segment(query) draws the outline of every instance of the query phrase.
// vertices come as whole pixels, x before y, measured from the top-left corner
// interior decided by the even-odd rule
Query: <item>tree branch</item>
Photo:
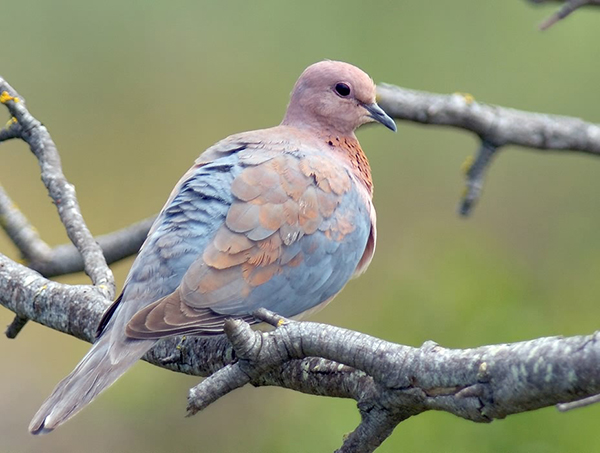
[[[397,424],[410,416],[429,410],[442,410],[476,422],[486,422],[512,414],[584,398],[600,393],[600,377],[596,374],[600,363],[600,334],[567,338],[545,338],[519,343],[462,350],[445,349],[429,341],[418,349],[395,344],[353,331],[316,323],[287,322],[271,333],[253,332],[246,323],[237,320],[228,322],[229,343],[225,337],[170,338],[162,341],[143,358],[150,363],[184,373],[209,377],[190,391],[188,410],[193,414],[239,386],[249,383],[257,386],[274,385],[319,395],[353,398],[357,401],[362,420],[356,431],[346,439],[341,451],[373,451],[392,431]],[[92,340],[97,323],[108,302],[91,286],[70,286],[49,281],[27,268],[0,256],[0,303],[18,314],[87,341]]]
[[[578,9],[584,6],[600,6],[600,0],[527,0],[530,2],[536,4],[554,2],[565,3],[557,12],[540,24],[540,30],[545,30],[549,28],[557,22],[565,18]]]
[[[32,260],[46,260],[52,253],[51,247],[41,239],[38,232],[12,201],[1,185],[0,187],[0,224],[13,243],[19,250],[23,259],[27,261]]]
[[[39,233],[12,201],[1,185],[0,188],[0,224],[19,251],[25,264],[30,268],[47,277],[71,274],[84,270],[84,262],[80,253],[73,244],[65,244],[52,248],[40,238]],[[95,238],[108,265],[125,258],[136,254],[144,241],[155,218],[155,215],[109,234],[99,236]]]
[[[24,99],[0,76],[0,103],[6,105],[12,117],[0,134],[0,141],[12,138],[19,138],[26,142],[39,162],[42,180],[57,209],[68,236],[82,257],[83,268],[94,284],[107,298],[112,299],[115,294],[115,284],[112,272],[108,266],[101,250],[89,231],[81,214],[74,188],[64,177],[58,151],[46,128],[28,112]],[[0,216],[8,223],[3,223],[10,238],[17,239],[15,243],[26,259],[31,258],[43,261],[47,259],[49,250],[23,215],[18,212],[2,189],[0,196]],[[28,320],[17,316],[7,330],[7,335],[14,339],[26,324]],[[32,239],[31,245],[25,245],[25,239]]]
[[[442,410],[475,422],[488,422],[513,414],[580,399],[600,393],[600,377],[597,372],[600,365],[600,331],[593,335],[566,338],[552,337],[511,344],[495,345],[463,350],[446,349],[428,341],[420,348],[398,345],[349,330],[310,322],[282,322],[280,317],[275,323],[280,326],[272,333],[253,332],[249,325],[240,320],[228,320],[226,331],[239,360],[219,370],[190,391],[187,409],[193,414],[234,389],[251,382],[270,369],[277,368],[290,361],[312,357],[320,357],[360,371],[373,379],[363,383],[361,395],[357,399],[363,420],[357,429],[348,439],[340,451],[373,451],[398,423],[413,415],[429,410]],[[273,315],[262,308],[254,315],[262,320],[274,319]],[[372,444],[365,449],[367,439]],[[355,436],[360,438],[360,442],[353,441]],[[363,431],[372,433],[365,437]]]
[[[105,260],[101,250],[89,231],[81,214],[74,188],[66,179],[63,174],[59,154],[46,128],[29,113],[22,98],[4,79],[0,77],[0,103],[5,104],[18,126],[18,137],[27,143],[40,164],[42,180],[47,189],[49,194],[57,208],[59,216],[66,230],[68,236],[82,256],[85,270],[94,285],[98,286],[107,298],[113,298],[115,294],[115,285],[113,276]]]
[[[19,317],[30,319],[58,331],[66,333],[89,342],[94,338],[95,330],[101,315],[110,302],[97,287],[88,285],[67,285],[48,280],[35,271],[14,262],[5,256],[0,254],[0,304],[12,311]]]
[[[480,137],[497,146],[516,145],[540,150],[573,151],[600,156],[600,125],[586,122],[578,118],[536,113],[476,102],[471,95],[460,93],[444,95],[402,88],[388,84],[378,84],[378,100],[382,107],[388,114],[397,119],[410,121],[422,124],[448,126],[473,132]]]
[[[592,396],[600,393],[600,379],[597,375],[600,359],[599,334],[567,338],[545,338],[507,345],[484,346],[472,349],[449,350],[429,341],[419,348],[398,345],[359,333],[321,324],[291,322],[262,309],[255,316],[279,327],[270,333],[253,332],[243,321],[227,321],[227,337],[172,337],[161,341],[143,358],[154,365],[189,374],[210,377],[189,391],[188,411],[193,415],[233,389],[248,383],[257,386],[274,385],[312,394],[356,399],[362,422],[345,440],[340,452],[372,452],[390,435],[396,425],[407,418],[428,410],[443,410],[472,421],[486,422],[512,414],[560,403],[562,408],[597,400]],[[73,188],[64,179],[56,149],[46,129],[31,116],[14,90],[0,78],[0,102],[5,103],[14,117],[0,133],[0,141],[12,138],[25,139],[39,159],[44,181],[74,244],[49,248],[0,187],[0,218],[7,233],[28,263],[29,269],[0,254],[0,303],[15,313],[16,317],[6,333],[13,338],[28,318],[88,342],[93,341],[97,324],[114,293],[102,285],[113,280],[104,258],[98,259],[100,248],[110,263],[137,251],[153,219],[148,219],[125,229],[98,238],[99,247],[89,233],[79,211]],[[460,211],[468,212],[479,196],[485,171],[501,146],[513,144],[547,150],[572,150],[600,156],[600,127],[574,118],[537,114],[477,103],[468,95],[439,95],[379,85],[379,102],[392,117],[427,124],[453,126],[476,133],[482,142],[477,158],[467,167],[467,189]],[[93,285],[72,286],[56,283],[45,277],[83,270],[92,276]]]
[[[464,216],[469,215],[480,196],[483,186],[485,173],[492,161],[491,157],[498,154],[502,147],[509,145],[516,145],[546,151],[559,151],[580,152],[597,156],[600,155],[600,125],[589,123],[577,118],[529,112],[476,102],[471,95],[462,93],[443,95],[407,89],[387,84],[378,84],[378,102],[385,111],[394,118],[429,125],[449,126],[469,131],[477,135],[481,142],[477,158],[471,160],[474,164],[466,163],[466,188],[458,209],[459,213]]]
[[[107,263],[111,264],[125,258],[136,254],[144,241],[156,216],[152,216],[122,229],[95,238],[101,249]],[[48,277],[70,274],[82,271],[84,267],[83,259],[73,244],[64,244],[51,249],[49,254],[43,258],[37,257],[26,262],[29,267]]]

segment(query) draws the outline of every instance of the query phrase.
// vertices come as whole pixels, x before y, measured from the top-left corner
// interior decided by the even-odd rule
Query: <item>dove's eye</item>
[[[351,92],[350,88],[347,84],[343,83],[338,83],[335,85],[335,89],[336,93],[342,97],[347,97],[350,93]]]

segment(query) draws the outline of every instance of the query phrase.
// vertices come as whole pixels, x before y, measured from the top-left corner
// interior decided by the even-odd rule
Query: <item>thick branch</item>
[[[66,285],[49,280],[29,268],[18,264],[0,253],[0,304],[14,312],[17,318],[25,318],[88,342],[93,342],[98,324],[102,315],[111,302],[93,285]],[[145,357],[150,363],[173,370],[190,374],[205,376],[233,361],[233,352],[227,339],[223,336],[214,338],[190,338],[184,341],[179,337],[170,338],[161,342],[151,351]]]
[[[407,89],[387,84],[379,84],[378,89],[378,101],[383,109],[391,116],[397,119],[432,125],[448,126],[467,130],[477,134],[481,142],[473,165],[467,165],[465,191],[459,206],[459,213],[465,216],[469,214],[481,195],[485,175],[494,155],[505,145],[515,145],[544,150],[576,151],[594,155],[600,155],[600,125],[589,123],[577,118],[528,112],[476,102],[471,95],[457,93],[450,95],[443,95]]]
[[[427,344],[420,348],[397,345],[359,333],[321,324],[292,322],[268,334],[249,332],[262,338],[258,343],[277,349],[277,353],[264,349],[258,350],[272,361],[266,367],[278,366],[290,360],[319,357],[337,362],[362,371],[387,388],[413,393],[416,388],[427,409],[445,410],[475,421],[487,421],[514,413],[578,399],[600,393],[600,378],[596,375],[600,362],[600,345],[598,334],[589,337],[547,338],[508,345],[487,346],[468,350],[448,350],[433,344]],[[91,286],[70,286],[48,281],[35,272],[0,255],[0,302],[19,316],[26,317],[55,329],[88,341],[93,339],[98,320],[109,302]],[[206,375],[235,358],[225,338],[210,338],[168,339],[161,343],[145,357],[156,365],[195,375]],[[266,385],[263,376],[255,382]],[[480,403],[473,404],[473,397]],[[210,357],[210,368],[206,363]]]
[[[455,350],[445,349],[429,341],[419,348],[398,345],[359,333],[331,326],[307,322],[301,323],[291,322],[268,334],[252,331],[241,321],[235,321],[236,329],[230,337],[238,355],[244,360],[269,367],[291,360],[314,356],[334,361],[362,371],[388,389],[418,397],[422,402],[423,408],[444,410],[474,421],[486,422],[512,414],[564,402],[572,401],[600,393],[600,377],[596,374],[600,364],[600,334],[567,338],[551,337],[511,344],[484,346],[475,349]],[[211,378],[219,379],[217,373]]]
[[[464,350],[449,350],[427,341],[420,349],[394,344],[352,331],[314,323],[288,323],[268,334],[252,331],[243,321],[231,321],[228,328],[228,335],[240,360],[222,369],[191,390],[188,409],[193,414],[230,391],[248,382],[256,383],[256,378],[270,369],[279,368],[287,362],[314,356],[327,359],[361,371],[372,378],[361,391],[357,399],[363,420],[357,429],[348,439],[340,451],[373,451],[401,420],[427,410],[442,410],[476,422],[488,422],[512,414],[585,398],[600,392],[600,377],[597,373],[600,362],[600,334],[567,338],[544,338],[512,344],[496,345]],[[360,441],[350,441],[358,437]]]
[[[244,323],[236,320],[231,338],[238,335],[234,342],[236,354],[225,337],[170,338],[160,342],[145,358],[153,364],[185,373],[211,377],[191,391],[190,407],[192,411],[203,408],[232,389],[249,382],[255,385],[276,385],[308,393],[353,398],[358,401],[363,420],[358,430],[345,441],[350,445],[370,445],[372,449],[358,450],[344,447],[339,451],[373,451],[398,422],[412,415],[431,409],[446,411],[473,421],[485,422],[511,414],[555,404],[569,402],[600,393],[600,377],[596,374],[600,363],[600,334],[585,337],[545,338],[507,345],[486,346],[464,350],[450,350],[428,342],[420,348],[397,345],[359,333],[321,324],[289,322],[271,333],[254,332]],[[17,314],[88,341],[92,339],[98,319],[108,302],[90,286],[70,286],[48,281],[31,270],[0,256],[0,302]]]
[[[90,342],[94,337],[96,327],[102,313],[107,307],[109,302],[97,288],[93,286],[69,285],[57,283],[46,279],[36,272],[9,259],[5,256],[0,254],[0,304],[12,311],[20,318],[27,318],[57,330]]]
[[[378,100],[382,108],[393,118],[425,124],[447,126],[468,130],[496,146],[516,145],[543,150],[566,150],[577,151],[596,155],[600,155],[600,125],[589,123],[577,118],[529,112],[476,102],[470,95],[460,94],[444,95],[406,89],[387,84],[378,84]]]

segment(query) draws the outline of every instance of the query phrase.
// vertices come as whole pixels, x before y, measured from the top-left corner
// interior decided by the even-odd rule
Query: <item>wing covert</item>
[[[189,266],[177,288],[163,298],[135,314],[127,327],[127,335],[138,338],[158,337],[177,333],[195,333],[220,329],[225,318],[231,316],[248,316],[260,306],[290,317],[310,309],[334,296],[354,273],[365,249],[371,228],[370,211],[351,176],[345,168],[322,156],[291,152],[278,154],[255,165],[245,166],[231,183],[232,201],[223,221],[206,244],[200,255]],[[244,150],[238,156],[244,163]]]

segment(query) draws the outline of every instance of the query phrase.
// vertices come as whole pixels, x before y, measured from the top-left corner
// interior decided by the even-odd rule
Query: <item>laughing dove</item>
[[[372,202],[373,189],[369,164],[354,134],[355,129],[365,123],[376,121],[395,131],[395,123],[375,102],[375,85],[368,75],[356,67],[342,62],[324,61],[309,66],[297,81],[283,123],[273,128],[232,135],[206,150],[176,185],[152,227],[130,271],[121,294],[103,317],[96,342],[70,375],[61,381],[33,418],[29,428],[33,434],[49,432],[67,420],[117,379],[161,338],[173,335],[205,335],[222,333],[225,318],[240,318],[254,324],[253,312],[262,306],[285,317],[295,317],[322,307],[338,293],[350,278],[364,272],[372,257],[376,241],[375,212]]]

